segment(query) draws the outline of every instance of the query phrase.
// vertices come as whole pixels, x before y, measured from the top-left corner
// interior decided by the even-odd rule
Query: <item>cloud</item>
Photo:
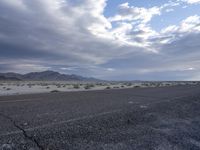
[[[113,24],[115,24],[115,28],[110,29],[112,36],[113,37],[114,37],[120,41],[128,45],[138,47],[142,49],[144,50],[142,51],[157,53],[159,52],[157,48],[153,46],[154,42],[152,43],[153,39],[154,39],[162,35],[153,29],[150,25],[151,21],[153,17],[160,16],[164,13],[167,12],[174,11],[174,8],[180,5],[178,2],[174,2],[170,1],[160,6],[156,6],[148,8],[142,7],[138,7],[132,6],[127,2],[119,5],[117,14],[107,19]],[[165,42],[164,39],[163,42]]]
[[[172,25],[165,28],[161,30],[161,34],[167,38],[163,38],[164,40],[160,42],[166,43],[169,43],[174,41],[175,40],[179,40],[184,37],[190,35],[188,34],[196,35],[194,34],[199,34],[200,32],[200,16],[196,15],[192,16],[190,16],[187,18],[181,21],[180,25],[179,26],[175,25]]]
[[[113,68],[107,68],[107,71],[111,71],[111,72],[116,70]]]
[[[129,3],[124,3],[120,5],[119,6],[119,12],[118,14],[114,16],[109,18],[109,21],[113,22],[116,21],[134,21],[138,20],[144,23],[145,23],[149,22],[152,18],[153,16],[160,15],[161,13],[161,9],[158,7],[147,8],[139,7],[129,6]]]
[[[32,0],[18,2],[18,0],[14,0],[13,2],[7,1],[1,1],[1,13],[0,17],[1,21],[0,26],[0,39],[1,45],[5,45],[4,46],[3,50],[8,53],[12,53],[15,58],[15,53],[23,54],[36,53],[45,57],[53,55],[60,56],[64,56],[72,58],[76,61],[78,57],[78,59],[90,62],[98,63],[102,63],[104,61],[101,55],[95,53],[97,43],[102,46],[107,45],[103,39],[99,40],[99,39],[92,35],[88,29],[94,24],[96,28],[103,30],[103,29],[110,25],[106,20],[102,14],[104,3],[105,2],[101,0],[97,2],[90,0],[74,4],[67,1],[63,1],[62,3],[58,0],[50,0],[38,1],[40,0],[30,1]],[[85,49],[85,45],[91,45],[86,50]],[[16,46],[19,50],[13,50]],[[82,52],[84,49],[84,53]]]
[[[187,3],[190,4],[200,4],[200,0],[182,0],[182,1]]]
[[[121,75],[126,78],[133,78],[141,79],[143,78],[151,80],[158,79],[182,80],[191,79],[190,77],[194,75],[193,80],[197,77],[195,74],[199,74],[200,70],[199,63],[200,51],[199,53],[200,41],[200,20],[198,15],[193,15],[195,16],[190,16],[186,18],[176,25],[172,25],[165,28],[159,32],[157,32],[148,36],[147,32],[141,32],[145,29],[143,27],[137,32],[133,32],[135,29],[130,27],[134,36],[140,37],[140,44],[142,39],[146,41],[144,42],[150,44],[148,45],[151,49],[155,49],[158,53],[148,53],[144,54],[136,52],[128,57],[123,60],[118,60],[118,62],[113,63],[115,68],[115,73],[114,77],[118,79]],[[146,30],[154,32],[151,28]]]
[[[145,24],[151,21],[153,17],[158,16],[160,16],[165,9],[166,12],[170,12],[174,10],[173,7],[179,6],[181,4],[177,2],[167,1],[169,2],[162,4],[164,5],[151,7],[150,8],[140,7],[130,6],[130,4],[128,2],[120,4],[118,7],[118,12],[117,14],[113,16],[108,18],[110,22],[123,21],[137,21],[144,24],[145,22]]]
[[[171,8],[168,9],[166,9],[166,12],[173,12],[175,10]]]
[[[92,63],[97,65],[100,64],[105,63],[111,59],[120,57],[136,50],[136,51],[142,49],[136,45],[132,46],[128,45],[127,42],[119,39],[113,35],[114,31],[108,31],[112,30],[112,26],[108,19],[104,17],[103,13],[107,2],[103,0],[96,1],[92,0],[86,0],[82,1],[78,0],[74,1],[48,0],[41,1],[37,0],[34,1],[30,0],[20,0],[6,1],[4,0],[0,2],[0,37],[1,59],[9,57],[17,60],[24,59],[29,59],[41,60],[45,63],[46,62],[51,63],[48,65],[53,65],[53,63],[61,64],[66,63],[69,65],[77,65],[84,66]],[[127,49],[127,51],[123,51],[122,49]],[[123,34],[124,31],[120,32]]]
[[[72,73],[103,78],[106,79],[110,78],[122,79],[122,77],[127,77],[127,79],[140,78],[153,78],[153,73],[161,74],[160,79],[164,78],[167,71],[178,75],[177,78],[189,78],[189,72],[193,72],[197,73],[200,69],[197,64],[200,56],[199,50],[200,28],[200,19],[198,15],[194,15],[187,18],[178,24],[172,25],[160,31],[156,31],[151,26],[152,18],[160,15],[175,8],[180,4],[173,2],[169,2],[160,6],[155,6],[150,8],[130,6],[129,2],[119,5],[117,14],[106,18],[104,15],[107,0],[42,0],[1,0],[0,5],[0,69],[4,71],[12,71],[21,72],[38,71],[50,69],[68,73]],[[172,75],[166,75],[166,77],[172,78]],[[185,76],[180,75],[185,72]]]
[[[43,57],[44,61],[55,58],[55,62],[59,58],[61,62],[67,59],[66,63],[73,64],[78,64],[83,63],[87,64],[91,63],[98,64],[104,63],[114,57],[118,57],[128,52],[121,51],[121,45],[125,43],[116,39],[108,30],[112,28],[111,23],[104,17],[103,13],[106,2],[105,0],[93,1],[95,0],[73,1],[47,0],[41,1],[37,0],[33,1],[29,0],[21,0],[19,4],[17,0],[15,0],[11,3],[10,1],[1,1],[0,18],[1,19],[0,26],[0,43],[4,53],[0,56],[5,58],[8,54],[12,54],[8,57],[17,57],[22,58],[19,56],[28,57]]]

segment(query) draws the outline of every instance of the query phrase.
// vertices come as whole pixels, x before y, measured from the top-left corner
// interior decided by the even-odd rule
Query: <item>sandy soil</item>
[[[98,90],[111,89],[135,88],[155,87],[170,86],[178,85],[193,84],[198,84],[198,82],[70,82],[62,81],[64,82],[52,81],[48,81],[50,82],[44,81],[1,81],[0,84],[0,96],[5,95],[14,95],[27,94],[40,93],[59,92],[78,91]]]

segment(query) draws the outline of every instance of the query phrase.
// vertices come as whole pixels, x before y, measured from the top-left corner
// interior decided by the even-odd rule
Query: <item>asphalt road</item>
[[[91,150],[162,150],[200,150],[200,85],[188,85],[186,86],[176,86],[172,87],[123,89],[81,92],[56,93],[9,96],[4,96],[0,97],[0,149],[5,150],[11,149],[28,150],[80,150],[84,149]]]

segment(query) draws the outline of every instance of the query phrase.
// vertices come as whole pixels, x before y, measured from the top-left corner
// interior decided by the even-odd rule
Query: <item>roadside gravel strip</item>
[[[122,89],[98,91],[57,93],[35,94],[12,96],[4,96],[0,97],[0,149],[20,149],[35,150],[74,149],[80,150],[85,149],[92,149],[119,150],[128,149],[143,150],[154,149],[158,150],[163,149],[176,149],[181,150],[196,149],[200,149],[200,86],[186,85],[188,86],[160,87],[161,88],[130,89]]]

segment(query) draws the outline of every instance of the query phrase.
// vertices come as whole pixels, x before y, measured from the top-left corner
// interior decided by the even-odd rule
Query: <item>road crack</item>
[[[42,147],[44,146],[41,146],[37,140],[38,139],[36,139],[32,136],[28,135],[26,131],[24,130],[26,129],[24,129],[19,125],[16,123],[16,121],[9,116],[6,115],[2,113],[0,113],[0,117],[1,116],[6,119],[10,121],[11,123],[12,121],[13,126],[14,126],[22,132],[25,138],[29,140],[34,143],[35,143],[36,146],[41,150],[46,150]]]

